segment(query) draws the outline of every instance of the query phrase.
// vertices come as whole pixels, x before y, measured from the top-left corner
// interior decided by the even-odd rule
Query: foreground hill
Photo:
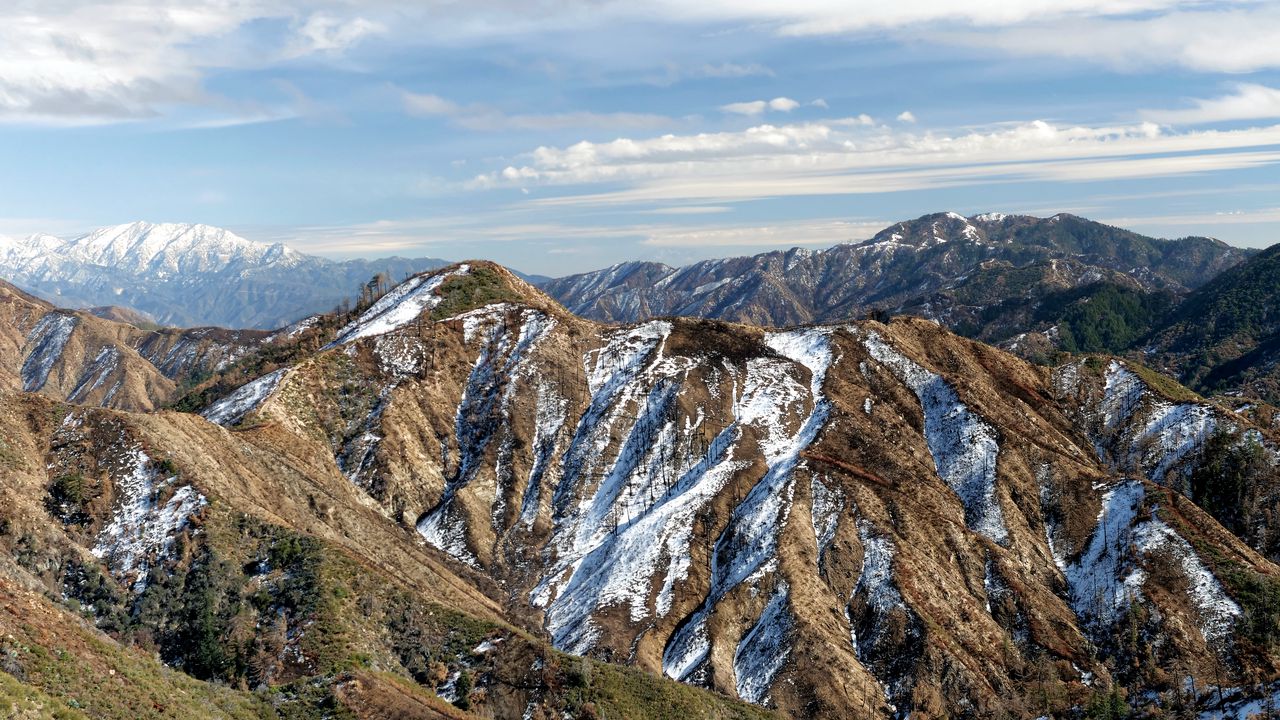
[[[40,395],[3,393],[0,404],[0,711],[58,718],[420,718],[605,716],[647,718],[674,712],[690,717],[763,718],[766,712],[643,673],[564,656],[507,618],[494,585],[402,530],[340,473],[323,446],[269,426],[232,433],[192,414],[135,414],[58,403]]]
[[[953,213],[939,213],[891,226],[865,242],[816,251],[794,249],[747,257],[705,261],[678,269],[655,263],[629,263],[545,283],[544,289],[576,314],[601,320],[630,322],[665,315],[697,316],[769,326],[846,321],[873,310],[920,315],[942,323],[964,335],[995,343],[1025,332],[1056,328],[1055,343],[1071,351],[1121,350],[1144,333],[1157,315],[1178,295],[1199,286],[1246,258],[1250,252],[1207,238],[1159,240],[1063,213],[1049,218],[994,214],[965,218]],[[1090,317],[1079,309],[1094,296],[1110,307],[1104,318]],[[1117,322],[1099,336],[1096,325]]]
[[[70,239],[41,234],[19,240],[0,237],[0,277],[64,307],[123,306],[145,314],[160,324],[182,326],[215,326],[268,329],[285,326],[307,315],[331,310],[379,272],[397,280],[445,264],[443,260],[394,258],[337,262],[303,254],[282,245],[252,242],[226,230],[205,225],[137,222],[103,228]]]
[[[501,598],[506,618],[548,638],[560,650],[631,665],[800,717],[842,717],[912,712],[922,716],[1064,713],[1101,698],[1169,709],[1209,701],[1189,690],[1224,684],[1248,686],[1277,677],[1280,573],[1276,566],[1277,443],[1271,433],[1144,368],[1110,358],[1086,358],[1051,372],[918,319],[771,330],[713,321],[674,318],[612,328],[577,318],[499,266],[472,262],[408,280],[363,311],[326,326],[323,349],[283,358],[275,370],[205,406],[203,416],[233,433],[183,415],[184,430],[289,450],[290,466],[324,465],[329,491],[304,502],[325,521],[375,510],[452,559],[455,574]],[[392,539],[380,534],[347,546],[357,555],[374,553]],[[299,488],[287,486],[269,502],[304,504]],[[448,680],[419,680],[448,695]],[[475,682],[502,682],[484,670]]]

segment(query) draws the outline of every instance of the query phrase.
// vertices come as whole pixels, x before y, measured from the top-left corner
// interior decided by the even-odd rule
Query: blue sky
[[[1161,236],[1202,234],[1253,247],[1280,241],[1280,3],[1157,0],[793,1],[616,2],[609,0],[424,2],[275,0],[146,0],[90,3],[77,0],[18,0],[0,10],[0,235],[69,234],[131,220],[203,222],[330,257],[401,255],[491,258],[530,272],[560,275],[636,258],[679,262],[798,245],[817,247],[864,238],[893,221],[935,211],[1072,212]]]

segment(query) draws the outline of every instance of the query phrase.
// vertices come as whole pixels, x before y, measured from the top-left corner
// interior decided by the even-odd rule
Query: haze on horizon
[[[0,149],[7,161],[0,179],[0,235],[71,234],[134,220],[206,223],[328,257],[399,255],[490,258],[528,272],[561,275],[637,258],[671,263],[799,245],[819,247],[867,237],[891,222],[935,211],[1074,213],[1158,236],[1209,235],[1242,246],[1269,246],[1280,228],[1280,5],[1261,1],[1093,0],[984,0],[968,3],[843,1],[677,3],[562,0],[529,4],[484,0],[466,3],[329,0],[171,0],[20,2],[0,9]]]

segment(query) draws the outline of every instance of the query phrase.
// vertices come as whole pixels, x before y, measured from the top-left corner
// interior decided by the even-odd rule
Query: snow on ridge
[[[434,293],[445,281],[455,276],[466,275],[469,271],[469,265],[463,264],[451,270],[429,276],[417,275],[398,285],[363,312],[361,316],[340,330],[335,340],[327,345],[326,349],[353,342],[362,338],[388,333],[414,322],[422,313],[435,307],[442,299]]]
[[[1190,599],[1198,617],[1198,627],[1206,641],[1220,642],[1229,638],[1235,619],[1241,615],[1241,609],[1224,591],[1218,580],[1200,559],[1189,542],[1154,514],[1148,519],[1137,521],[1145,496],[1145,488],[1139,480],[1129,480],[1113,486],[1104,494],[1097,524],[1085,549],[1075,562],[1070,563],[1054,548],[1055,560],[1067,578],[1072,608],[1080,617],[1088,620],[1097,628],[1105,628],[1117,620],[1121,611],[1140,597],[1147,575],[1139,563],[1140,557],[1167,552],[1174,558],[1188,582]]]
[[[281,368],[256,379],[242,386],[228,396],[207,408],[201,413],[202,417],[216,424],[227,427],[237,424],[248,414],[259,407],[265,400],[280,384],[287,372],[288,368]]]
[[[738,421],[765,431],[765,458],[769,468],[732,513],[730,522],[713,547],[710,590],[703,603],[669,640],[664,652],[664,673],[675,679],[683,679],[704,660],[710,649],[705,624],[716,603],[741,583],[758,578],[775,567],[778,537],[789,515],[794,489],[793,471],[800,459],[800,453],[811,444],[825,423],[830,411],[830,402],[820,392],[827,370],[832,361],[831,328],[805,328],[767,334],[764,342],[776,352],[809,370],[811,410],[795,433],[783,441],[773,430],[787,425],[795,403],[785,402],[774,406],[772,413],[766,412],[757,398],[746,391],[734,406]],[[748,362],[748,375],[769,371],[771,380],[776,379],[768,364]],[[744,388],[753,385],[750,376],[744,383]]]
[[[844,493],[839,486],[830,488],[815,474],[811,479],[811,520],[818,551],[819,563],[833,539],[838,528],[840,516],[844,509]]]
[[[670,322],[651,321],[637,326],[616,331],[607,337],[605,347],[585,353],[583,361],[590,397],[587,409],[578,420],[570,445],[562,459],[561,479],[553,496],[554,514],[558,517],[571,513],[571,497],[579,479],[589,477],[603,459],[602,455],[612,441],[612,428],[622,418],[625,408],[647,394],[651,378],[664,375],[657,371],[663,360],[661,349],[671,330]]]
[[[1100,406],[1103,430],[1117,435],[1105,444],[1111,451],[1110,463],[1126,470],[1139,469],[1152,481],[1162,484],[1171,469],[1202,446],[1219,424],[1211,407],[1198,403],[1172,403],[1158,396],[1134,373],[1118,361],[1112,360],[1106,369],[1104,391]],[[1104,443],[1097,443],[1100,456],[1105,460]]]
[[[613,605],[629,604],[631,620],[639,622],[651,613],[647,603],[653,579],[660,574],[663,578],[652,611],[660,617],[668,614],[675,599],[675,584],[687,578],[690,562],[689,546],[695,514],[721,490],[734,472],[746,464],[732,458],[737,429],[730,426],[712,442],[705,456],[689,467],[661,497],[647,508],[637,509],[637,517],[622,520],[617,530],[597,540],[589,539],[590,551],[577,560],[582,550],[576,550],[550,570],[544,583],[535,593],[534,602],[547,606],[547,626],[557,646],[572,652],[586,652],[596,640],[590,617],[596,610]],[[550,601],[551,581],[559,577],[565,563],[572,574]],[[669,431],[662,438],[674,437]]]
[[[1132,530],[1145,495],[1142,482],[1130,480],[1108,489],[1104,495],[1096,526],[1084,550],[1074,563],[1067,563],[1065,557],[1055,557],[1067,580],[1072,608],[1078,616],[1103,627],[1112,623],[1121,609],[1139,593],[1146,573],[1134,566],[1128,549],[1132,541]]]
[[[1240,606],[1226,595],[1218,580],[1199,558],[1189,542],[1163,521],[1153,517],[1136,528],[1133,533],[1135,545],[1140,553],[1149,554],[1163,551],[1173,555],[1189,583],[1189,594],[1199,617],[1198,627],[1206,640],[1212,642],[1228,641],[1235,621],[1242,613]]]
[[[151,465],[149,457],[138,447],[127,452],[121,469],[126,471],[115,478],[118,505],[109,523],[104,527],[91,551],[94,556],[107,562],[115,574],[122,579],[133,579],[132,587],[135,593],[145,589],[149,570],[171,552],[174,538],[207,503],[206,498],[189,485],[178,488],[162,507],[157,505],[157,491],[176,482],[176,477],[162,478]]]
[[[568,400],[555,390],[553,385],[541,379],[538,384],[535,411],[535,432],[532,444],[533,460],[531,464],[521,508],[520,520],[527,528],[532,526],[539,512],[543,479],[551,467],[554,457],[559,434],[567,418]]]
[[[789,611],[789,587],[786,582],[781,582],[761,614],[756,624],[744,635],[735,652],[734,659],[735,683],[738,696],[745,701],[757,704],[765,703],[776,674],[785,664],[790,654],[788,638],[794,623]]]
[[[889,369],[916,394],[921,404],[925,422],[924,434],[939,476],[956,493],[965,509],[966,523],[971,529],[1001,544],[1008,543],[1008,532],[995,490],[997,460],[999,449],[995,430],[961,401],[955,391],[940,375],[927,370],[897,351],[876,332],[872,331],[864,336],[863,343],[871,356]]]
[[[455,414],[455,434],[461,453],[457,471],[447,482],[441,501],[417,524],[417,531],[426,541],[458,559],[473,566],[479,564],[466,545],[465,517],[453,503],[458,491],[472,482],[479,469],[489,444],[498,432],[510,433],[510,403],[525,363],[531,351],[556,325],[555,319],[538,310],[527,307],[520,312],[520,326],[514,338],[506,320],[507,313],[516,306],[496,304],[463,314],[464,335],[469,342],[482,338],[483,344],[472,367]],[[494,503],[495,510],[501,500],[502,488],[498,487]],[[502,470],[495,467],[501,483]]]
[[[79,321],[77,315],[53,312],[42,316],[27,336],[27,344],[32,348],[23,363],[21,370],[24,391],[33,392],[43,388],[54,365],[61,356],[64,349]]]
[[[870,620],[873,634],[887,627],[886,622],[892,611],[905,605],[904,601],[893,580],[892,567],[895,551],[894,545],[891,539],[877,530],[871,523],[861,519],[857,523],[859,539],[863,549],[863,561],[850,603],[858,597],[863,597],[872,615]],[[853,648],[860,660],[866,661],[870,659],[870,649],[875,643],[875,638],[870,638],[871,642],[859,642],[854,619],[850,617],[850,631]]]
[[[672,330],[671,322],[655,320],[613,333],[609,336],[604,347],[587,353],[594,360],[587,369],[588,389],[594,397],[611,387],[625,383],[630,379],[654,350],[660,348]]]
[[[101,349],[90,364],[85,368],[79,381],[68,397],[69,402],[80,402],[103,384],[107,377],[117,368],[120,357],[119,351],[115,347],[107,346]]]

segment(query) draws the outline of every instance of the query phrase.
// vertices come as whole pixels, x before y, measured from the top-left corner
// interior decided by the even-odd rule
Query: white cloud
[[[513,130],[529,130],[540,131],[577,128],[632,129],[655,129],[671,125],[675,121],[665,116],[641,113],[597,113],[584,111],[561,113],[533,114],[510,114],[484,104],[471,104],[463,105],[434,94],[423,94],[401,91],[401,97],[406,113],[421,117],[445,117],[458,126],[473,130],[493,132]]]
[[[774,71],[767,67],[758,63],[741,64],[726,62],[718,64],[707,63],[689,72],[688,75],[692,77],[721,78],[740,78],[754,76],[774,76]]]
[[[0,3],[0,121],[60,124],[84,124],[153,118],[176,106],[198,106],[216,109],[227,102],[209,94],[202,85],[210,69],[233,67],[264,67],[281,60],[317,53],[335,55],[382,29],[380,23],[344,12],[358,9],[342,0],[270,2],[266,0],[133,0],[127,3],[107,3],[84,0],[62,0],[58,2]],[[237,33],[258,20],[293,28],[289,37],[253,41]],[[330,12],[304,12],[299,5],[332,5]]]
[[[758,226],[679,228],[657,228],[647,231],[641,244],[660,247],[723,247],[776,246],[781,247],[803,245],[832,246],[841,243],[866,239],[873,236],[890,223],[880,221],[864,222],[850,222],[842,220],[821,220]]]
[[[817,107],[828,110],[829,106],[826,100],[822,98],[817,98],[809,103],[810,106]]]
[[[1240,83],[1235,86],[1235,93],[1210,99],[1193,99],[1194,108],[1143,111],[1142,116],[1152,121],[1174,125],[1183,124],[1191,125],[1238,120],[1271,119],[1280,117],[1280,90],[1257,84]]]
[[[721,106],[720,109],[724,112],[751,116],[763,114],[766,110],[782,112],[789,112],[800,106],[799,102],[787,97],[777,97],[767,101],[761,100],[732,103]]]
[[[1276,28],[1280,26],[1280,3],[1241,3],[1203,6],[1186,2],[1187,10],[1130,17],[1066,17],[1051,21],[1040,20],[1011,27],[924,33],[925,41],[973,47],[1021,56],[1048,56],[1104,64],[1127,70],[1180,66],[1202,71],[1238,73],[1280,67],[1280,42],[1276,42]]]
[[[402,91],[402,97],[406,111],[413,115],[424,116],[452,116],[464,111],[458,104],[435,94],[420,94]]]
[[[1155,216],[1141,216],[1108,218],[1105,222],[1125,227],[1134,227],[1158,225],[1165,226],[1207,225],[1211,226],[1253,224],[1280,223],[1280,207],[1249,210],[1235,210]]]
[[[769,101],[769,109],[782,112],[789,112],[797,107],[799,107],[800,103],[790,98],[784,97],[778,97]]]
[[[904,111],[896,116],[897,121],[907,123],[916,123],[917,119],[913,113],[909,111]]]
[[[342,52],[353,46],[365,37],[386,32],[386,28],[383,24],[360,17],[345,20],[325,13],[314,13],[297,29],[296,38],[292,45],[286,52],[286,56],[298,57],[317,52]]]
[[[720,107],[722,111],[729,113],[747,115],[757,115],[762,114],[769,104],[762,100],[741,102],[727,104]]]
[[[583,186],[624,183],[628,188],[604,193],[574,194],[535,201],[545,205],[729,201],[786,196],[876,193],[925,188],[1033,180],[1063,182],[1189,174],[1268,165],[1280,162],[1280,151],[1257,149],[1280,145],[1280,126],[1221,132],[1164,132],[1154,122],[1105,127],[1059,126],[1042,121],[953,134],[900,132],[883,127],[868,129],[855,118],[832,122],[756,126],[740,132],[667,135],[642,139],[621,138],[607,143],[580,142],[566,147],[540,147],[526,155],[527,162],[473,178],[470,188],[532,185]]]

